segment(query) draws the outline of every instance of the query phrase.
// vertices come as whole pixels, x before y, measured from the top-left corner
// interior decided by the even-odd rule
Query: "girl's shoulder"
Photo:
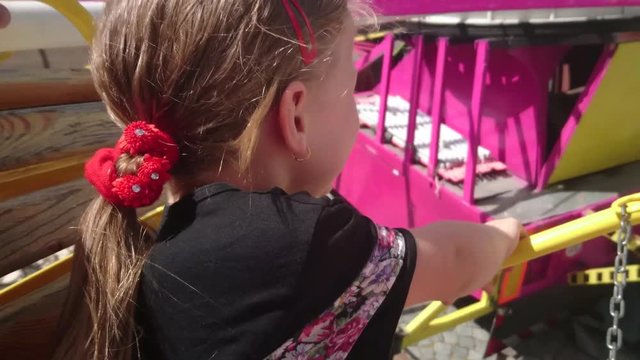
[[[158,241],[151,251],[150,260],[173,268],[203,263],[213,265],[211,259],[231,259],[238,264],[247,263],[248,267],[279,267],[294,271],[302,271],[304,266],[318,258],[329,259],[334,262],[343,257],[348,266],[355,264],[354,269],[359,270],[376,243],[377,231],[375,224],[338,195],[315,198],[306,193],[289,194],[278,188],[262,192],[246,192],[226,184],[212,184],[201,188],[166,209],[158,235]]]

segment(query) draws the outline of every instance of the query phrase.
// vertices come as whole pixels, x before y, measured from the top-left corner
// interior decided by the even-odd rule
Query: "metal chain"
[[[623,333],[619,326],[619,321],[625,316],[625,303],[623,297],[624,289],[627,283],[628,271],[627,267],[628,247],[632,233],[632,229],[630,221],[630,215],[627,211],[626,205],[621,205],[620,229],[617,240],[617,254],[614,264],[614,283],[613,294],[610,300],[609,311],[613,319],[613,325],[607,330],[606,341],[609,352],[608,360],[616,360],[617,351],[621,349],[623,342]]]

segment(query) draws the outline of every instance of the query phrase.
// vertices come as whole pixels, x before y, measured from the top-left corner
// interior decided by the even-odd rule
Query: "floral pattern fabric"
[[[266,359],[272,360],[280,359],[285,360],[338,360],[345,359],[370,320],[386,297],[394,283],[402,267],[405,251],[405,239],[399,231],[377,226],[377,243],[368,261],[358,277],[346,291],[334,302],[333,306],[308,325],[295,337],[286,342]]]

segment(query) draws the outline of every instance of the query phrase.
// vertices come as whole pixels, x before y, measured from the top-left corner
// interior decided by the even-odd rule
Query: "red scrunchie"
[[[170,178],[169,172],[178,160],[179,156],[178,147],[171,137],[151,124],[139,120],[127,126],[114,148],[99,149],[85,165],[85,177],[97,190],[104,198],[116,206],[135,208],[151,205],[160,197],[164,185]],[[133,156],[144,156],[136,174],[119,176],[116,169],[116,162],[123,153]]]

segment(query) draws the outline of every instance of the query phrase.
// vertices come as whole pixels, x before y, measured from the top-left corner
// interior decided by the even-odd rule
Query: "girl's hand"
[[[486,223],[486,225],[491,226],[498,229],[508,236],[506,237],[510,242],[507,248],[507,252],[504,258],[506,260],[514,251],[525,233],[525,231],[521,223],[517,219],[511,218],[506,218],[504,219],[494,220]],[[496,282],[495,279],[481,288],[491,295],[495,290]]]
[[[521,226],[519,221],[511,218],[492,221],[484,224],[450,221],[437,222],[411,231],[416,240],[417,252],[416,268],[409,293],[407,304],[411,305],[431,300],[439,300],[450,303],[459,297],[467,295],[480,288],[490,282],[500,270],[506,258],[510,256],[516,248],[520,238]]]
[[[501,231],[505,235],[504,240],[508,241],[507,252],[504,258],[505,259],[513,253],[517,246],[520,240],[520,236],[523,231],[523,227],[519,220],[512,218],[505,218],[503,219],[493,220],[486,223],[486,225],[491,226]]]

